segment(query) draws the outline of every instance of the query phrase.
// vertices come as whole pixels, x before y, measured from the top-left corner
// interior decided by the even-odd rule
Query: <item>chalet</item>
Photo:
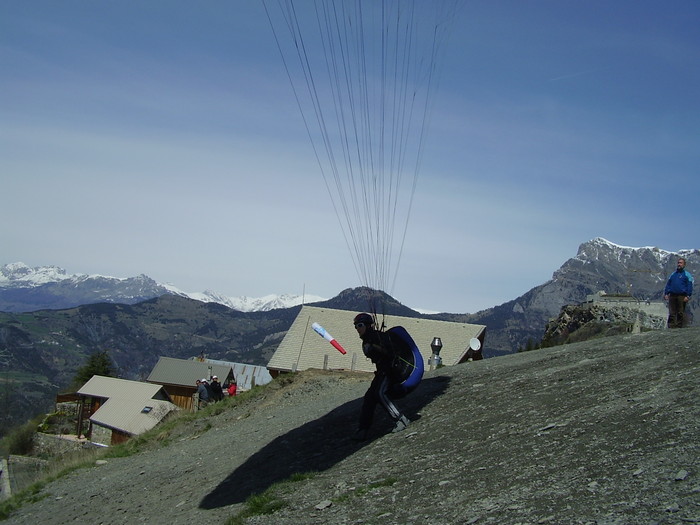
[[[203,378],[209,379],[213,376],[217,376],[221,384],[225,387],[234,380],[233,368],[229,365],[221,365],[198,360],[186,360],[167,357],[160,357],[158,361],[146,380],[149,383],[161,385],[165,388],[175,404],[184,410],[195,411],[193,396],[197,390],[196,381]]]
[[[269,362],[268,369],[274,378],[282,372],[301,371],[312,368],[317,369],[373,372],[375,368],[371,361],[364,356],[361,349],[361,342],[353,324],[353,319],[357,312],[307,306],[303,307]],[[446,366],[455,365],[466,361],[471,339],[477,338],[483,348],[486,326],[480,325],[386,315],[384,319],[386,327],[403,326],[413,338],[421,353],[428,368],[433,352],[431,344],[436,337],[440,338],[442,345],[439,354],[442,364]],[[312,323],[318,323],[340,343],[347,352],[344,356],[312,329]]]
[[[166,418],[170,413],[178,409],[162,386],[116,378],[95,375],[77,391],[80,406],[78,426],[78,436],[83,428],[83,419],[87,414],[89,421],[89,428],[85,435],[95,442],[113,445],[127,440],[133,436],[139,435],[151,429]],[[106,432],[94,432],[94,424],[106,430]],[[109,438],[96,438],[93,433]]]

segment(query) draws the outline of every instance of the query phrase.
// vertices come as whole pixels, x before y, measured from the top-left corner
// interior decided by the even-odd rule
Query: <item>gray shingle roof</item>
[[[147,378],[147,382],[167,385],[194,386],[197,380],[205,378],[209,379],[210,375],[217,375],[222,386],[226,381],[229,375],[233,376],[232,367],[229,365],[223,365],[200,361],[179,359],[167,357],[161,357]]]
[[[162,386],[148,383],[95,375],[82,386],[77,392],[79,395],[106,398],[116,397],[126,400],[137,400],[150,399],[158,395],[162,390]],[[167,395],[163,392],[160,398],[168,400]]]
[[[339,370],[374,371],[375,367],[362,353],[361,342],[353,325],[353,319],[357,312],[307,306],[303,307],[268,364],[268,369],[283,371],[302,371],[310,368]],[[486,326],[479,325],[394,316],[386,316],[385,323],[387,327],[402,326],[409,332],[424,357],[426,369],[432,353],[430,345],[434,337],[440,337],[443,345],[440,355],[443,365],[455,365],[464,359],[471,338],[480,338],[483,342]],[[311,328],[314,322],[318,323],[324,328],[340,343],[347,352],[344,356]]]
[[[133,400],[129,399],[109,398],[90,418],[93,422],[102,426],[122,431],[132,435],[139,435],[153,428],[170,412],[177,410],[177,406],[169,402],[155,399]]]

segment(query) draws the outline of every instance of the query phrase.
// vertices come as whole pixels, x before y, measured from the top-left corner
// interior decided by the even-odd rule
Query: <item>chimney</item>
[[[440,351],[443,347],[442,342],[440,337],[434,337],[430,345],[433,353],[429,361],[430,366],[430,370],[436,369],[440,367],[442,363],[442,359],[439,355]]]

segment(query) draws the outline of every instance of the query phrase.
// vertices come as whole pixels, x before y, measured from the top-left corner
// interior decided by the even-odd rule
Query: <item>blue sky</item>
[[[0,211],[0,264],[22,261],[32,266],[59,265],[71,273],[96,273],[124,278],[142,273],[190,292],[211,290],[231,296],[285,293],[330,296],[360,284],[309,142],[261,2],[145,2],[31,1],[0,4],[0,182],[4,199]],[[700,83],[700,1],[518,1],[478,0],[466,2],[454,22],[452,38],[441,59],[442,69],[399,272],[391,293],[408,306],[437,311],[472,312],[508,301],[546,281],[586,241],[599,236],[624,246],[654,246],[671,251],[699,247]]]

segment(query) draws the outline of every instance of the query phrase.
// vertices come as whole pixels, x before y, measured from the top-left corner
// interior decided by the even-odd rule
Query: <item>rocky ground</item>
[[[280,504],[273,513],[240,519],[245,524],[586,524],[673,524],[700,523],[700,391],[700,328],[617,336],[448,367],[427,373],[420,388],[401,403],[414,421],[405,432],[390,434],[390,422],[381,416],[369,441],[359,444],[349,440],[368,379],[362,375],[315,372],[300,373],[284,385],[268,386],[265,395],[172,433],[166,446],[76,471],[45,486],[42,500],[19,509],[7,522],[15,524],[58,523],[120,524],[147,523],[221,523],[251,508],[246,499],[267,490],[265,501]]]

